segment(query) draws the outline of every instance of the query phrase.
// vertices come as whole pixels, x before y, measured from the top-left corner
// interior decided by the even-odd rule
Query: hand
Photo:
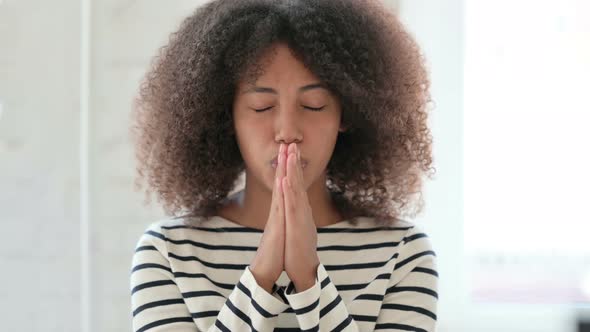
[[[250,265],[250,269],[258,284],[262,286],[268,293],[271,293],[271,289],[274,284],[284,269],[285,217],[284,203],[282,183],[286,171],[285,166],[285,155],[286,146],[281,144],[279,151],[278,161],[273,188],[269,216],[255,257]]]
[[[317,252],[317,232],[316,225],[313,219],[312,212],[307,195],[300,158],[300,153],[297,144],[293,143],[289,145],[287,152],[288,156],[286,166],[286,176],[283,180],[283,187],[285,222],[285,229],[286,233],[284,253],[284,264],[285,270],[290,279],[294,284],[297,292],[303,291],[311,287],[315,284],[317,269],[320,262]]]

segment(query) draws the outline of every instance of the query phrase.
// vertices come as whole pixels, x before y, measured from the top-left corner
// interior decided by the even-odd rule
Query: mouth
[[[270,165],[273,169],[276,169],[278,164],[277,156],[271,160]],[[308,161],[302,158],[301,162],[303,170],[304,169],[305,169],[308,163]]]

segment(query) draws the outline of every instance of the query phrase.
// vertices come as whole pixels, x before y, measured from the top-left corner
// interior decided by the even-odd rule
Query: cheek
[[[261,160],[268,157],[263,154],[265,144],[268,144],[269,138],[267,138],[269,131],[261,121],[254,121],[243,119],[238,119],[234,123],[235,133],[236,131],[236,137],[240,151],[245,162],[251,166],[253,163],[257,163]]]
[[[248,119],[237,119],[234,123],[234,127],[239,141],[245,144],[255,144],[256,142],[260,143],[266,139],[266,137],[269,133],[268,125],[265,122],[258,119],[246,118]]]
[[[308,124],[312,132],[319,136],[324,138],[324,140],[331,141],[337,136],[340,125],[340,121],[338,116],[331,114],[322,119],[314,119],[314,121],[309,121]]]
[[[313,127],[310,133],[313,133],[313,137],[309,137],[311,142],[314,142],[311,145],[317,158],[321,159],[326,162],[330,159],[335,146],[338,134],[339,124],[331,119],[330,121],[322,122],[316,122]]]

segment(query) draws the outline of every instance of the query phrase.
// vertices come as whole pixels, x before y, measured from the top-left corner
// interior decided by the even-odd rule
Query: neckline
[[[216,215],[212,217],[212,219],[216,219],[232,227],[242,228],[248,230],[253,230],[259,232],[264,232],[264,229],[253,228],[251,227],[242,225],[234,222],[218,215]],[[348,224],[350,225],[350,219],[346,219],[329,225],[319,227],[315,226],[317,230],[332,228]]]

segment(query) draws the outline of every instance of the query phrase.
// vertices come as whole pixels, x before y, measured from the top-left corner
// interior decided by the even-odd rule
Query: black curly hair
[[[348,131],[339,134],[334,151],[326,170],[326,184],[339,211],[347,219],[363,216],[374,217],[378,223],[396,222],[403,215],[415,216],[423,208],[422,175],[434,175],[431,152],[432,138],[426,121],[430,103],[429,80],[423,55],[414,39],[404,28],[396,16],[376,0],[300,0],[294,1],[258,0],[215,0],[197,8],[170,37],[168,42],[153,59],[151,66],[142,82],[132,113],[131,134],[135,144],[138,163],[136,185],[141,188],[141,181],[147,181],[146,199],[155,191],[167,214],[177,216],[181,214],[208,217],[216,214],[245,168],[237,143],[233,126],[232,107],[237,82],[244,79],[255,80],[265,69],[257,63],[263,53],[277,42],[285,42],[305,65],[335,93],[342,106],[342,122]]]

